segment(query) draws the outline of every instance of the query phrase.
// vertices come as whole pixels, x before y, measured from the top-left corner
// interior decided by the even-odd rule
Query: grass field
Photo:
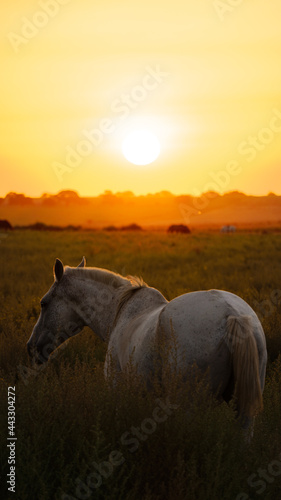
[[[189,236],[147,232],[141,234],[125,233],[40,233],[15,231],[0,239],[0,389],[1,499],[36,500],[106,499],[111,500],[208,500],[226,499],[241,500],[260,498],[274,500],[280,499],[281,477],[281,283],[281,236],[276,234],[194,234]],[[269,358],[264,396],[264,412],[256,418],[254,438],[250,444],[246,444],[232,408],[215,400],[209,393],[200,377],[195,385],[176,383],[172,375],[149,393],[134,372],[115,385],[103,379],[104,346],[88,328],[75,338],[39,371],[34,369],[27,355],[26,344],[39,314],[39,300],[53,282],[52,269],[55,258],[59,257],[65,264],[76,266],[85,254],[88,265],[107,268],[122,274],[142,276],[148,284],[159,289],[169,300],[185,292],[213,288],[224,289],[240,295],[256,310],[262,322],[267,339]],[[6,481],[8,469],[7,386],[16,387],[16,493],[8,493]],[[173,407],[167,406],[167,394]],[[156,419],[160,409],[163,419]]]

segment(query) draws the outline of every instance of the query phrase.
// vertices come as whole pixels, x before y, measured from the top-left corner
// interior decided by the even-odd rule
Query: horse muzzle
[[[39,365],[44,363],[47,362],[48,358],[49,357],[44,356],[40,349],[31,342],[29,341],[27,344],[27,349],[29,357],[37,364]]]

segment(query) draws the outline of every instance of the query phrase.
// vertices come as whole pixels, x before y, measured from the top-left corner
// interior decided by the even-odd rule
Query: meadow
[[[72,500],[76,499],[137,500],[243,500],[259,498],[273,500],[281,498],[281,293],[281,236],[277,234],[239,233],[235,234],[195,233],[191,235],[168,235],[163,232],[121,233],[92,232],[64,233],[13,231],[0,239],[0,388],[1,499],[6,500]],[[133,369],[116,384],[103,379],[105,345],[87,328],[68,343],[40,370],[34,368],[27,355],[26,344],[40,311],[40,299],[53,283],[53,266],[56,256],[70,266],[77,266],[84,254],[87,259],[87,265],[106,268],[124,275],[141,276],[149,285],[159,289],[169,299],[186,292],[213,288],[224,289],[237,294],[249,303],[259,315],[266,335],[269,358],[264,396],[264,410],[256,419],[254,436],[251,443],[246,443],[235,415],[234,405],[219,404],[209,392],[205,380],[198,375],[196,382],[182,384],[168,369],[162,383],[148,391]],[[16,493],[8,492],[6,483],[8,468],[7,389],[10,385],[16,388]]]

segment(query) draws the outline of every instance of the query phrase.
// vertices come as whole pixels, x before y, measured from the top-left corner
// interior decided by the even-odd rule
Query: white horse
[[[39,362],[46,362],[53,351],[68,338],[78,334],[86,324],[102,339],[108,343],[105,365],[105,375],[110,368],[119,371],[125,371],[129,363],[135,363],[139,372],[148,379],[159,359],[156,347],[159,337],[168,344],[174,333],[177,339],[177,363],[186,374],[195,362],[201,371],[209,370],[210,385],[215,394],[228,401],[235,393],[239,413],[249,425],[251,419],[262,407],[262,392],[264,387],[267,357],[265,337],[261,324],[256,314],[246,302],[234,294],[219,290],[199,291],[184,294],[168,302],[159,291],[148,286],[137,278],[125,278],[107,270],[95,268],[85,268],[85,257],[77,268],[64,267],[61,261],[57,258],[54,268],[55,281],[41,301],[41,312],[27,345],[29,354]]]
[[[230,225],[224,225],[226,226],[222,226],[221,231],[221,233],[231,233],[236,232],[236,226]]]

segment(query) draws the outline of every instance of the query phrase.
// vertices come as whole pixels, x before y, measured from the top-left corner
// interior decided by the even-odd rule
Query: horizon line
[[[22,195],[27,198],[36,199],[40,199],[47,195],[48,196],[56,196],[61,193],[66,192],[72,192],[76,194],[80,198],[97,198],[101,196],[107,195],[118,196],[129,194],[135,197],[157,196],[158,195],[163,194],[163,196],[168,195],[175,197],[188,196],[194,198],[205,196],[209,193],[216,193],[217,196],[224,196],[228,194],[238,193],[248,197],[256,197],[281,196],[281,192],[280,194],[270,191],[266,194],[263,195],[259,194],[254,194],[246,193],[242,191],[236,189],[228,191],[221,192],[212,190],[204,191],[198,196],[192,195],[191,193],[187,193],[175,194],[170,191],[166,190],[161,190],[153,193],[149,192],[145,194],[135,194],[132,190],[118,191],[114,192],[110,190],[105,190],[99,194],[93,195],[81,195],[77,190],[73,189],[64,189],[54,193],[45,192],[38,196],[33,196],[22,192],[12,191],[7,192],[6,195],[0,195],[0,199],[5,199],[8,195],[13,194],[18,195]]]

